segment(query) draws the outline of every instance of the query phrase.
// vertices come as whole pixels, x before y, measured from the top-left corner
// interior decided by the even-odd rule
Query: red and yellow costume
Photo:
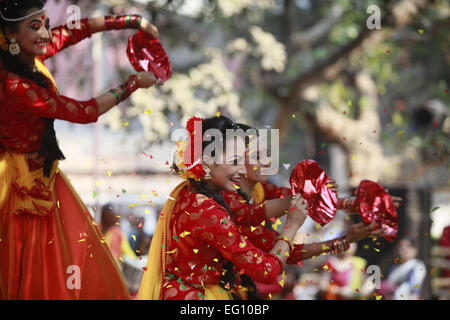
[[[253,200],[254,204],[250,204],[245,200],[236,192],[222,192],[224,199],[228,205],[232,214],[233,219],[239,227],[239,232],[247,238],[254,245],[265,252],[270,252],[278,240],[280,235],[277,231],[268,229],[265,223],[270,223],[267,219],[265,215],[260,214],[261,210],[265,212],[264,207],[264,201],[290,196],[291,192],[289,188],[279,187],[269,183],[256,183],[253,189]],[[258,290],[262,296],[267,297],[269,293],[276,293],[281,291],[281,287],[276,279],[270,285],[266,285],[260,282],[249,274],[246,274],[253,278],[257,284]],[[286,262],[288,264],[295,264],[303,260],[303,244],[294,244],[293,249]]]
[[[201,194],[195,193],[191,188],[189,182],[184,182],[172,193],[162,212],[150,249],[148,269],[144,274],[137,299],[172,299],[176,300],[187,299],[230,299],[229,292],[218,285],[222,275],[225,259],[231,261],[236,267],[259,281],[267,283],[273,282],[283,269],[283,263],[274,255],[266,253],[252,245],[245,237],[240,234],[238,228],[232,221],[228,212],[216,202]],[[156,256],[153,254],[159,254],[160,265],[155,265]],[[163,235],[158,235],[161,230]]]
[[[185,181],[173,190],[161,213],[153,238],[149,254],[147,268],[142,279],[137,298],[154,300],[163,299],[179,300],[183,299],[196,300],[228,300],[232,297],[231,290],[239,295],[238,287],[228,283],[220,286],[225,264],[229,261],[234,265],[233,273],[245,273],[262,282],[272,283],[283,270],[283,264],[277,256],[263,251],[255,246],[242,235],[230,216],[229,212],[215,201],[196,191],[190,182]],[[181,177],[200,181],[206,175],[197,159],[198,155],[193,145],[202,145],[202,129],[197,126],[202,119],[194,117],[188,120],[187,127],[191,139],[186,143],[177,143],[176,163]],[[235,216],[241,223],[248,226],[266,218],[265,208],[261,208],[253,215]]]
[[[59,119],[77,123],[97,122],[99,111],[95,99],[80,101],[59,95],[53,80],[43,61],[69,46],[92,35],[87,18],[81,22],[81,29],[70,29],[65,26],[52,29],[52,41],[48,44],[46,56],[36,58],[36,66],[49,80],[53,86],[48,90],[27,79],[22,78],[0,66],[0,299],[128,299],[129,295],[116,263],[104,243],[99,229],[63,173],[59,171],[57,161],[53,165],[50,177],[44,177],[42,168],[43,160],[37,153],[41,145],[41,138],[46,126],[45,118]],[[78,279],[80,287],[68,285],[71,276]],[[80,274],[73,274],[74,266],[80,270]]]
[[[290,189],[276,186],[268,183],[257,183],[254,188],[254,204],[248,204],[238,193],[232,192],[221,192],[232,213],[232,217],[238,226],[241,234],[247,237],[252,244],[266,252],[271,251],[277,240],[280,235],[277,231],[270,230],[262,224],[270,223],[265,216],[264,201],[271,200],[286,196],[290,196]],[[295,244],[292,252],[287,260],[287,264],[294,264],[302,260],[302,254],[303,244]]]

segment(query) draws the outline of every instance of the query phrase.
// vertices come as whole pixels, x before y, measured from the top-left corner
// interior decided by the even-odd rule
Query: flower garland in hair
[[[202,146],[203,140],[201,126],[195,130],[195,123],[199,121],[202,122],[203,118],[193,117],[187,121],[186,129],[189,134],[189,139],[185,141],[177,141],[176,146],[175,163],[179,170],[178,174],[182,178],[186,180],[190,178],[199,181],[205,176],[205,172],[202,166]],[[197,145],[197,155],[195,152],[195,148]],[[198,154],[198,149],[199,147],[200,154]]]

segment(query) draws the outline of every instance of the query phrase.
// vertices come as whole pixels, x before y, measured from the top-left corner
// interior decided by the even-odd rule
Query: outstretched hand
[[[306,202],[303,197],[299,194],[295,194],[297,195],[292,196],[291,203],[291,208],[289,212],[287,220],[287,224],[293,224],[298,225],[299,228],[304,222],[308,214],[308,207]]]
[[[144,71],[142,72],[138,72],[136,76],[137,76],[139,88],[147,88],[151,87],[154,84],[158,82],[158,81],[154,75],[153,73]]]
[[[140,31],[149,35],[153,37],[153,38],[157,38],[159,37],[159,33],[157,27],[144,18],[143,17],[140,24],[139,31]]]
[[[383,232],[382,228],[377,228],[379,227],[376,222],[372,222],[371,224],[367,225],[366,225],[362,222],[361,222],[351,226],[349,230],[348,230],[346,234],[348,239],[350,243],[359,241],[360,240],[366,237],[369,237],[382,236]]]

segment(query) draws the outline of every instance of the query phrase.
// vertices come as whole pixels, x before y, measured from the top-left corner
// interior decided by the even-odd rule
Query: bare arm
[[[99,109],[99,116],[107,112],[121,101],[122,101],[125,94],[123,87],[120,87],[115,89],[119,97],[123,97],[118,100],[117,96],[110,92],[105,93],[95,98],[97,102]],[[147,88],[151,87],[155,82],[156,84],[156,79],[152,73],[148,72],[138,72],[135,78],[136,83],[132,85],[131,90],[136,90],[139,88]],[[127,82],[133,81],[132,75]],[[133,92],[129,92],[128,95],[132,93]]]

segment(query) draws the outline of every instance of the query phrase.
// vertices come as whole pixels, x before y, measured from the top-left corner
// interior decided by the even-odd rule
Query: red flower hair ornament
[[[206,174],[202,166],[202,145],[203,141],[202,132],[202,126],[203,118],[196,117],[192,117],[187,122],[186,129],[189,135],[188,140],[180,141],[176,143],[175,163],[179,170],[178,175],[185,180],[191,178],[199,182]]]

